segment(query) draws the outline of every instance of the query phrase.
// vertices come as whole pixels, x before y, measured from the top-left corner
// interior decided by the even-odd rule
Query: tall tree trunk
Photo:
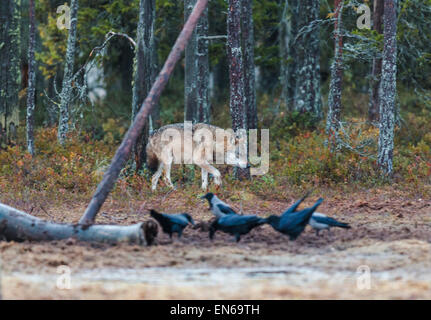
[[[227,24],[228,34],[227,45],[230,82],[230,109],[232,120],[232,126],[234,131],[241,129],[247,129],[247,124],[245,104],[244,72],[243,58],[241,42],[241,0],[229,0],[228,7]]]
[[[382,60],[379,56],[373,59],[372,66],[372,73],[370,98],[368,116],[369,121],[379,121],[379,93],[380,83],[382,68]],[[377,33],[382,34],[383,32],[383,24],[384,4],[384,0],[374,0],[373,17],[373,28]]]
[[[388,175],[392,175],[393,169],[394,132],[395,122],[396,83],[397,69],[397,39],[396,41],[397,21],[396,12],[397,0],[384,0],[384,42],[381,84],[379,96],[380,110],[379,140],[378,151],[378,163],[383,172]]]
[[[320,88],[320,27],[315,21],[319,19],[320,9],[320,1],[314,0],[301,0],[299,3],[298,22],[297,29],[299,33],[295,38],[295,43],[297,62],[295,78],[294,106],[294,110],[302,113],[307,112],[311,114],[317,118],[321,118],[322,114]]]
[[[254,26],[253,17],[252,0],[242,0],[242,33],[244,53],[244,82],[245,100],[247,116],[247,129],[257,129],[258,122],[256,100],[255,75],[254,50],[255,43],[254,38]]]
[[[71,0],[71,6],[70,19],[71,23],[68,36],[66,55],[64,74],[62,89],[60,95],[60,113],[58,129],[58,140],[60,144],[64,144],[66,140],[69,129],[69,110],[72,98],[72,80],[74,72],[74,66],[76,50],[77,32],[78,0]]]
[[[196,88],[197,112],[196,121],[203,123],[209,123],[210,121],[209,85],[210,80],[209,59],[209,42],[207,38],[209,26],[208,19],[208,7],[204,12],[198,23],[196,30],[197,42],[196,61],[197,59],[197,81]]]
[[[229,0],[228,5],[227,26],[228,32],[227,44],[230,84],[230,110],[232,121],[232,128],[237,134],[239,129],[247,129],[247,115],[245,95],[244,67],[241,40],[241,10],[242,0]],[[240,179],[247,179],[250,177],[250,173],[249,169],[243,169],[239,167],[235,169],[235,176]]]
[[[27,149],[30,154],[33,155],[35,154],[34,143],[34,121],[35,99],[36,73],[35,48],[36,37],[35,6],[35,0],[29,0],[29,39],[28,60],[29,68],[27,100]]]
[[[328,101],[328,111],[326,127],[329,142],[334,146],[337,142],[337,133],[339,129],[339,124],[341,117],[341,111],[342,107],[341,102],[342,87],[343,67],[343,48],[342,25],[343,0],[335,0],[335,16],[334,14],[335,21],[334,32],[335,52],[333,62],[331,68],[331,72],[330,89]]]
[[[0,132],[0,136],[2,136],[6,143],[14,139],[16,127],[19,123],[19,93],[21,82],[20,53],[20,10],[21,0],[2,0],[0,3],[0,90],[0,126],[4,132]]]
[[[185,101],[184,120],[187,121],[197,122],[197,78],[198,72],[197,51],[198,43],[197,34],[197,30],[195,29],[190,40],[187,45],[185,52],[185,70],[184,97]],[[184,19],[186,22],[188,18],[193,9],[194,5],[196,4],[196,0],[184,0]]]
[[[289,61],[291,52],[292,30],[292,20],[295,18],[290,14],[289,4],[289,0],[284,0],[282,14],[280,21],[279,28],[279,45],[280,67],[280,80],[282,89],[280,105],[283,104],[286,108],[290,108],[291,100],[293,95],[291,81],[293,79],[290,75],[289,65],[288,61]]]
[[[137,48],[135,60],[133,91],[132,114],[132,121],[134,121],[136,115],[145,98],[148,94],[155,79],[155,53],[154,29],[155,21],[155,0],[140,0],[140,10],[137,34]],[[136,171],[140,170],[144,165],[146,158],[146,145],[148,140],[150,128],[148,118],[143,129],[135,145],[134,150]],[[157,112],[155,107],[151,114]]]

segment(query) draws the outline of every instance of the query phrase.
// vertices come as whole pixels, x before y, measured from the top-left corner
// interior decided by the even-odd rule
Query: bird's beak
[[[206,199],[205,196],[206,195],[202,196],[199,198],[203,200],[204,199]]]

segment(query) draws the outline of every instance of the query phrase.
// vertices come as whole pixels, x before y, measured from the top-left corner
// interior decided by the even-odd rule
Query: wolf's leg
[[[205,169],[201,168],[202,182],[202,189],[206,190],[208,186],[208,173]]]
[[[210,163],[204,162],[206,163],[196,164],[199,166],[203,169],[208,173],[212,174],[214,178],[214,181],[216,185],[221,185],[222,181],[221,180],[221,176],[220,172],[216,168],[209,164]]]
[[[152,189],[153,191],[156,190],[157,184],[160,177],[163,171],[163,162],[160,162],[159,166],[156,172],[153,176],[152,179]]]
[[[171,159],[166,163],[165,167],[164,176],[164,180],[167,185],[173,189],[175,189],[174,185],[173,185],[170,176],[171,178],[171,168],[173,159]]]

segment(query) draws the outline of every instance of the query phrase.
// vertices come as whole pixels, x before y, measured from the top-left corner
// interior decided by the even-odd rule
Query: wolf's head
[[[231,135],[229,142],[230,142],[230,146],[226,154],[226,164],[237,166],[243,168],[248,168],[247,153],[247,141],[246,134],[237,132],[237,133]]]

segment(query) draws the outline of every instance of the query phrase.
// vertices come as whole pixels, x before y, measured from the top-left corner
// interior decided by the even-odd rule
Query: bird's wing
[[[225,216],[219,219],[219,224],[225,225],[228,226],[235,226],[242,225],[248,223],[256,222],[263,219],[259,217],[250,215],[251,216],[244,216],[238,215],[234,214],[236,215],[231,215]]]
[[[310,193],[310,191],[306,193],[302,198],[298,200],[290,207],[283,213],[283,215],[286,214],[292,213],[296,211],[300,204],[307,198]]]
[[[173,223],[178,224],[183,226],[187,226],[189,224],[189,220],[188,222],[187,218],[180,214],[173,214],[166,217]]]
[[[312,217],[315,221],[319,223],[324,224],[331,226],[342,226],[346,227],[349,225],[338,221],[333,218],[325,216],[317,215],[313,214]]]
[[[217,207],[222,213],[227,214],[237,214],[232,208],[226,205],[220,203],[215,205],[217,206]]]

